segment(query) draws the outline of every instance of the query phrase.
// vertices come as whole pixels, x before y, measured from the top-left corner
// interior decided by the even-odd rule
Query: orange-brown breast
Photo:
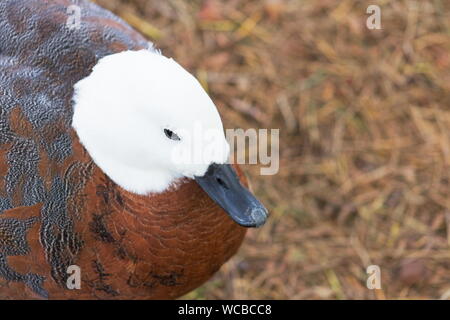
[[[145,196],[135,195],[124,190],[111,181],[92,161],[72,131],[74,156],[62,166],[67,183],[78,184],[83,188],[77,188],[67,199],[67,210],[63,217],[68,217],[73,227],[60,230],[56,228],[47,233],[42,230],[43,223],[42,205],[10,209],[0,215],[0,248],[13,246],[15,242],[23,242],[21,251],[6,257],[5,265],[19,275],[34,274],[35,286],[22,279],[8,280],[0,277],[0,299],[15,299],[41,298],[58,299],[159,299],[176,298],[197,287],[210,278],[238,249],[245,235],[246,229],[239,226],[201,190],[193,180],[184,179],[177,187],[163,193]],[[81,289],[69,290],[66,286],[68,266],[75,264],[81,268]],[[9,218],[22,222],[20,229],[26,236],[22,239],[15,239],[12,227],[2,229],[1,222]],[[241,178],[245,180],[240,170],[236,167]]]
[[[130,193],[117,186],[96,167],[92,176],[83,193],[88,194],[84,211],[85,218],[76,224],[83,236],[86,250],[80,254],[78,262],[85,272],[83,284],[87,297],[116,298],[175,298],[192,290],[210,278],[238,249],[245,235],[246,229],[237,225],[222,209],[218,207],[194,181],[186,179],[180,182],[179,186],[163,193],[147,196],[141,196]],[[241,178],[245,179],[239,169]],[[76,149],[81,147],[77,144]]]

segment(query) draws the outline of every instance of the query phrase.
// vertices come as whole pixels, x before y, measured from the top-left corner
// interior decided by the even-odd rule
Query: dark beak
[[[230,164],[211,164],[208,169],[205,175],[200,177],[195,177],[196,181],[207,194],[223,209],[224,209],[233,220],[240,225],[246,227],[258,227],[264,224],[268,216],[268,210],[254,197],[250,191],[241,184],[235,171]]]

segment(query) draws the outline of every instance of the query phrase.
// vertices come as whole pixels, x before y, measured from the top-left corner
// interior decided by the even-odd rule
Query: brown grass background
[[[273,176],[260,176],[258,166],[247,166],[255,192],[271,211],[270,221],[263,227],[250,232],[238,254],[227,263],[212,280],[184,297],[190,299],[367,299],[450,298],[450,132],[450,2],[445,0],[424,1],[286,0],[195,0],[96,0],[98,4],[115,12],[154,42],[166,55],[171,56],[196,75],[217,104],[226,128],[280,128],[280,172]],[[366,9],[369,4],[380,5],[382,15],[382,30],[366,29]],[[366,286],[366,267],[372,264],[380,265],[382,290],[369,290]]]

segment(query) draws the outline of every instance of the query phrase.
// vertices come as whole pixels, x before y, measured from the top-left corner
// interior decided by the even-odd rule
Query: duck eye
[[[172,140],[179,141],[181,140],[179,136],[175,133],[172,131],[168,129],[164,129],[164,134],[165,132],[166,137]]]

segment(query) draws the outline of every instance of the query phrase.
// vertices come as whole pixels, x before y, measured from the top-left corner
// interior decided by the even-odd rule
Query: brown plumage
[[[101,57],[125,50],[147,48],[147,41],[114,15],[86,1],[75,1],[82,8],[83,22],[80,30],[74,31],[66,28],[68,0],[8,0],[0,2],[0,299],[128,299],[177,298],[203,283],[228,259],[236,252],[244,237],[246,229],[237,224],[192,180],[185,179],[180,187],[153,196],[141,196],[126,191],[110,180],[92,160],[71,127],[73,85],[91,72],[92,68]],[[71,264],[81,267],[81,290],[66,289],[67,269]],[[236,167],[240,179],[244,180],[241,171]]]

